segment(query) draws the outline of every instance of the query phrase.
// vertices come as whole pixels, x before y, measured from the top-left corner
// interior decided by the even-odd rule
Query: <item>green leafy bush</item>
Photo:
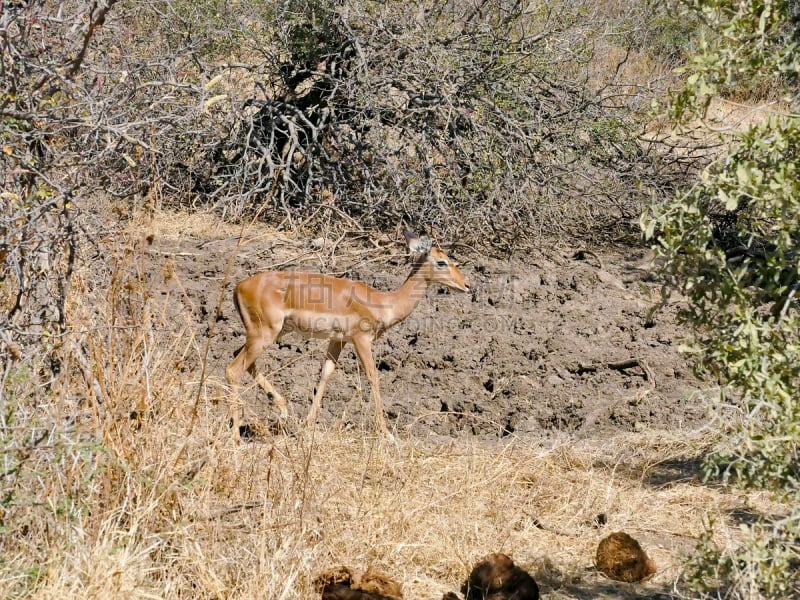
[[[718,410],[724,424],[718,447],[705,463],[707,477],[721,476],[724,483],[770,490],[789,504],[788,515],[760,515],[753,525],[742,525],[743,537],[740,547],[720,549],[712,542],[713,522],[687,567],[686,579],[695,590],[745,598],[760,596],[783,598],[800,593],[797,564],[800,559],[800,508],[800,399],[796,392],[800,379],[800,318],[797,313],[800,287],[800,123],[794,86],[800,67],[797,50],[798,34],[792,27],[791,2],[692,0],[685,4],[703,19],[712,33],[692,58],[686,85],[673,96],[668,110],[678,124],[703,115],[713,100],[732,91],[748,94],[754,81],[782,82],[788,109],[727,138],[727,152],[702,172],[696,184],[669,203],[656,207],[643,221],[646,237],[653,239],[662,258],[667,294],[675,286],[688,300],[682,316],[694,326],[695,337],[684,349],[695,356],[699,374],[720,384]]]

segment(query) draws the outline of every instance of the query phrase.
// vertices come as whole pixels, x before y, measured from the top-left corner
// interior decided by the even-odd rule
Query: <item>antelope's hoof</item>
[[[239,435],[240,439],[247,441],[251,441],[257,437],[257,432],[255,427],[247,423],[239,425]]]
[[[289,427],[287,418],[282,417],[270,423],[269,430],[272,435],[283,435],[293,437],[295,436],[295,432]]]

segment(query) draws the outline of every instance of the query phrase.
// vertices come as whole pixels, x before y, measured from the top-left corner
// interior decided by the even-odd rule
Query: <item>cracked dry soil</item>
[[[444,246],[470,280],[473,291],[467,295],[432,286],[414,313],[376,342],[374,350],[389,428],[403,436],[477,436],[488,439],[560,432],[576,437],[597,437],[621,430],[694,428],[706,419],[708,407],[697,392],[699,385],[678,349],[682,334],[672,305],[651,316],[651,308],[659,297],[659,287],[644,268],[641,249],[604,249],[595,253],[559,248],[502,261]],[[214,321],[229,257],[237,252],[219,317],[213,326],[208,375],[224,383],[224,368],[244,341],[244,330],[230,298],[234,283],[261,270],[297,268],[360,279],[380,289],[393,289],[401,284],[411,269],[403,244],[386,239],[372,247],[279,237],[259,237],[236,250],[236,239],[157,238],[148,251],[151,281],[159,294],[183,294],[174,278],[163,282],[164,261],[171,261],[190,302],[198,337],[207,335]],[[293,418],[306,418],[327,342],[288,336],[265,350],[257,365],[288,401]],[[325,427],[374,429],[374,413],[367,380],[350,345],[346,347],[325,396],[319,423]],[[242,392],[248,411],[266,424],[277,417],[277,410],[245,374]]]

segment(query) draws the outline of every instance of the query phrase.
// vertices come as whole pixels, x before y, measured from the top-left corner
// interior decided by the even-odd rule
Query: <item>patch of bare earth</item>
[[[696,394],[698,385],[678,350],[680,339],[672,308],[651,315],[660,293],[640,249],[590,251],[560,247],[503,260],[483,257],[470,250],[445,245],[470,280],[473,291],[465,295],[433,286],[413,314],[374,344],[389,425],[401,436],[477,436],[483,439],[564,433],[577,438],[604,436],[615,432],[651,429],[689,430],[701,425],[707,415],[707,406]],[[410,269],[402,240],[299,240],[263,230],[237,250],[237,234],[221,237],[157,236],[149,251],[153,281],[159,278],[164,262],[170,260],[192,306],[198,332],[207,332],[216,314],[229,259],[236,253],[210,350],[208,372],[224,396],[224,367],[244,341],[244,329],[230,299],[232,286],[247,275],[274,268],[312,270],[361,280],[386,291],[400,286]],[[290,409],[299,420],[307,414],[327,342],[288,336],[268,348],[257,364],[290,403]],[[367,381],[351,347],[346,347],[325,397],[320,422],[324,428],[373,428],[373,414]],[[253,385],[243,392],[248,406],[267,422],[278,415],[263,393]],[[175,285],[175,278],[162,286],[164,295]]]

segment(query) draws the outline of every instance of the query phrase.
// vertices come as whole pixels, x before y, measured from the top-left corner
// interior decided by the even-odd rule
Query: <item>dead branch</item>
[[[620,361],[614,361],[606,363],[599,363],[587,364],[579,363],[576,370],[578,374],[590,372],[595,372],[601,369],[606,368],[611,370],[622,371],[638,367],[642,369],[643,373],[643,377],[648,383],[648,388],[638,391],[634,399],[633,404],[639,404],[644,398],[648,394],[655,390],[656,385],[654,373],[648,364],[644,359],[634,357]]]

